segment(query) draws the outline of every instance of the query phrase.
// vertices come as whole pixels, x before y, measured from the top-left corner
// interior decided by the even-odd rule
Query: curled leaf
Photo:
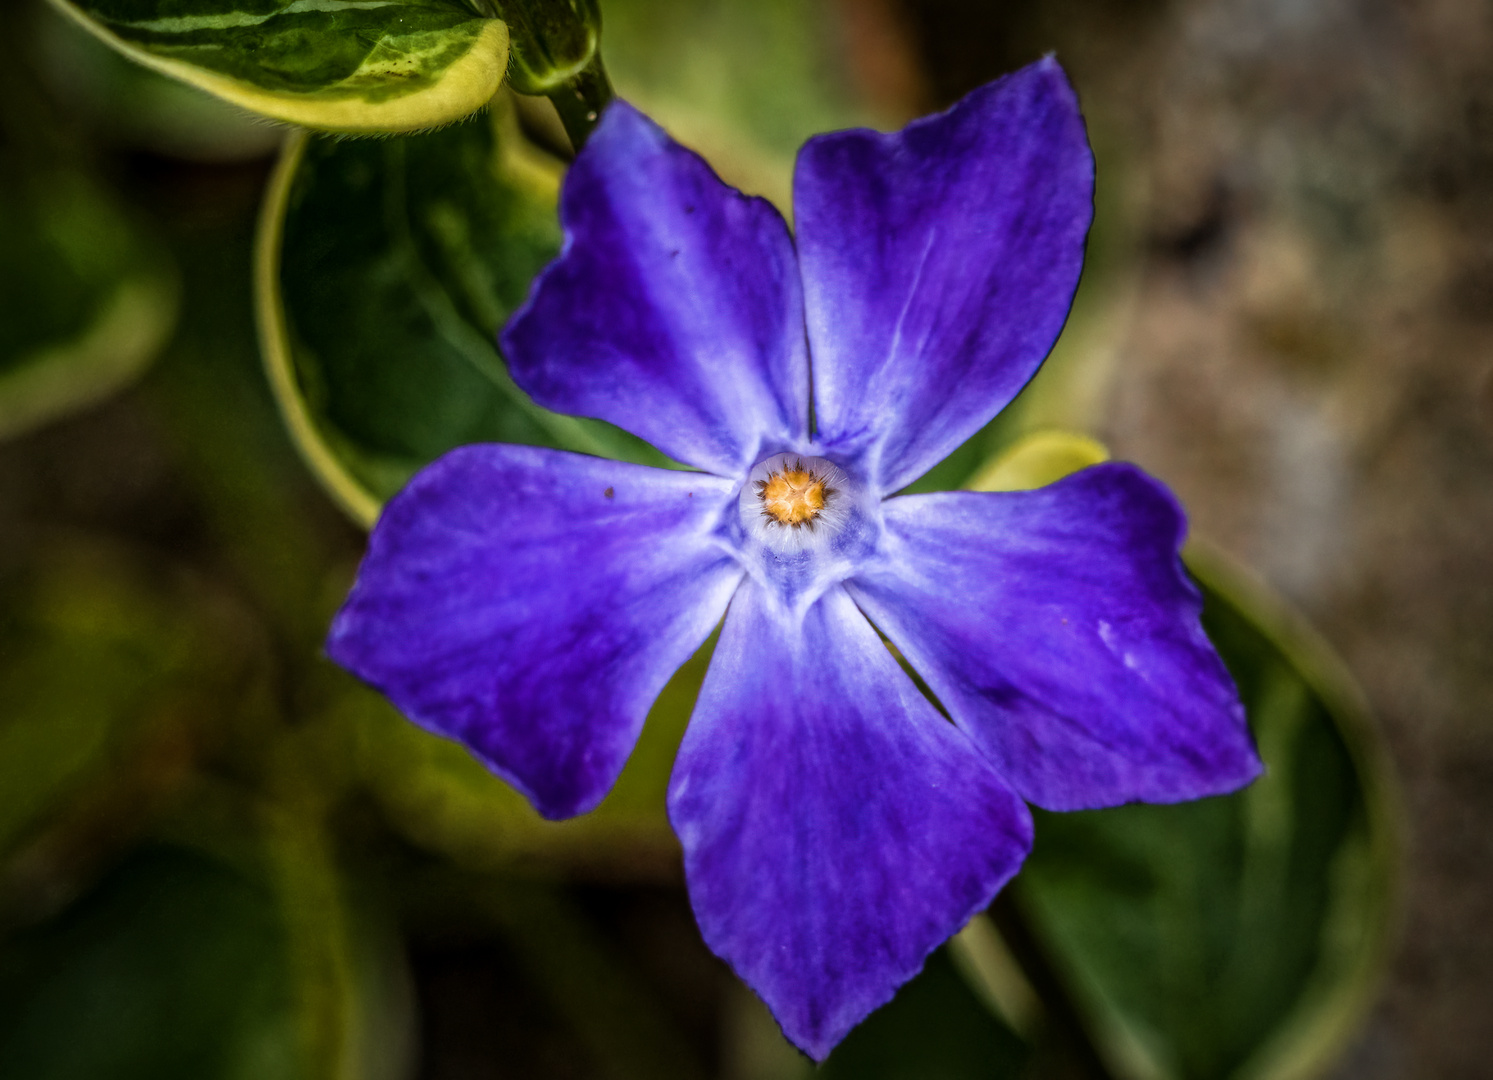
[[[555,212],[560,166],[525,142],[505,102],[486,116],[434,133],[371,142],[291,136],[267,195],[258,241],[256,283],[261,343],[272,387],[297,446],[318,478],[349,515],[365,525],[416,470],[457,445],[487,441],[535,444],[661,464],[661,455],[607,424],[557,415],[536,406],[513,382],[494,342],[501,323],[524,300],[531,279],[560,248]]]

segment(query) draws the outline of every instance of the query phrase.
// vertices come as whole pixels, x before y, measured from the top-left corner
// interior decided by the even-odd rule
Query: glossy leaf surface
[[[90,135],[106,145],[144,148],[170,157],[198,161],[232,161],[262,157],[277,150],[285,135],[282,129],[195,87],[134,62],[100,40],[52,4],[37,8],[34,30],[37,77],[58,102],[85,122]]]
[[[526,296],[530,279],[558,250],[560,238],[554,210],[559,167],[524,141],[506,108],[490,114],[439,132],[368,143],[295,136],[282,159],[262,221],[258,262],[261,335],[273,386],[298,444],[318,476],[354,518],[366,523],[415,470],[456,445],[488,441],[548,445],[659,464],[663,458],[612,427],[542,411],[514,385],[495,346],[496,330]]]
[[[61,8],[97,36],[136,61],[273,119],[329,130],[364,132],[416,130],[447,123],[481,108],[499,88],[508,61],[508,36],[505,24],[451,0],[189,0],[173,3],[150,0],[53,0]]]
[[[365,524],[416,469],[458,444],[480,441],[531,442],[661,465],[661,456],[612,428],[540,411],[513,386],[492,343],[501,324],[525,297],[531,277],[558,252],[560,236],[554,213],[561,167],[529,145],[498,98],[490,122],[478,119],[441,132],[373,143],[294,139],[288,144],[261,223],[257,283],[262,342],[283,414],[312,470],[350,515]],[[814,131],[868,120],[834,64],[834,15],[808,0],[781,0],[765,5],[736,0],[705,10],[670,0],[622,0],[607,7],[607,58],[621,94],[649,108],[691,145],[700,147],[730,182],[786,200],[795,149]],[[665,68],[654,61],[664,47],[692,61]]]
[[[503,12],[509,23],[512,53],[509,75],[510,83],[518,92],[526,94],[549,94],[558,90],[583,70],[597,52],[600,36],[600,15],[596,0],[505,0]]]

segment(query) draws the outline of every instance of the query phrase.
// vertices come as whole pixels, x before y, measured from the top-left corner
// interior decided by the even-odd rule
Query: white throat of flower
[[[855,500],[855,487],[839,467],[825,459],[796,453],[779,453],[758,463],[751,471],[739,495],[741,521],[748,538],[778,555],[787,555],[829,548],[848,523]]]

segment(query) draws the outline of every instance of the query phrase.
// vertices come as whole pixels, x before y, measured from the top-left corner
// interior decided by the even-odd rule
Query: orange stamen
[[[798,528],[812,523],[824,506],[827,497],[834,494],[817,474],[804,468],[802,462],[797,462],[794,468],[770,473],[767,479],[756,484],[758,494],[762,502],[763,513],[778,524]]]

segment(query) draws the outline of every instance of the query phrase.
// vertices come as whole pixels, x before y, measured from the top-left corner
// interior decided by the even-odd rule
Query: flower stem
[[[602,111],[616,96],[598,50],[587,65],[549,95],[575,151],[579,151],[599,120]]]

